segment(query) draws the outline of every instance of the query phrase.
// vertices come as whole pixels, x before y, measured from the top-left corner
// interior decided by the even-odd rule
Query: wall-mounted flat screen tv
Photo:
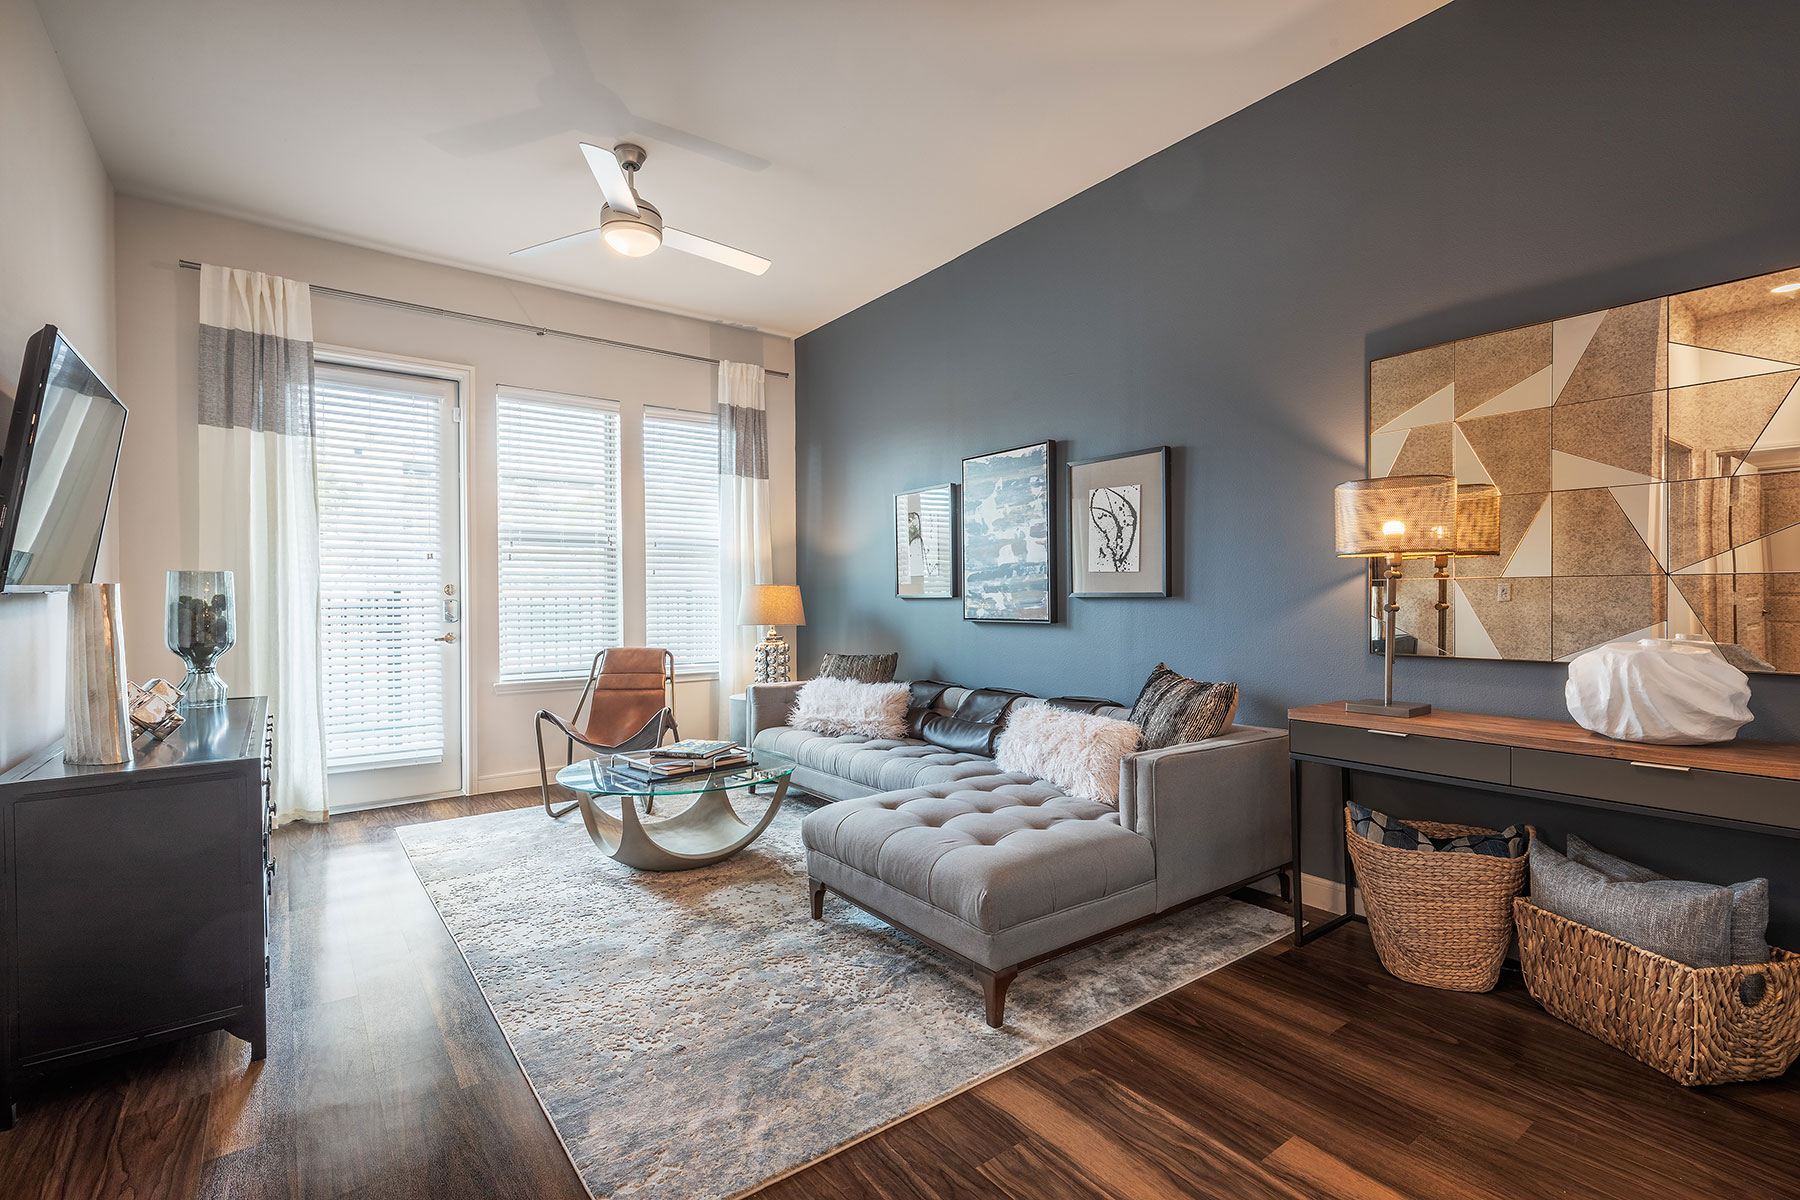
[[[6,590],[58,588],[93,581],[106,512],[114,480],[126,418],[125,406],[52,324],[30,337],[19,376],[19,386],[0,464],[0,557]]]

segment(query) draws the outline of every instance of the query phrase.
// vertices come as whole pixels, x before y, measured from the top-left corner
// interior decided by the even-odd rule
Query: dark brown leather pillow
[[[908,737],[923,740],[921,721],[926,714],[934,710],[945,692],[957,685],[935,680],[911,681],[907,715]]]
[[[933,711],[924,714],[920,722],[921,737],[927,742],[953,752],[973,754],[992,757],[1000,728],[997,724],[967,720]]]

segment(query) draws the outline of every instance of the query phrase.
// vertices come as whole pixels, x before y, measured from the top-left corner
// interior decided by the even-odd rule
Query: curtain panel
[[[272,790],[277,822],[324,819],[328,813],[321,685],[318,516],[314,480],[312,325],[308,284],[252,272],[205,265],[201,272],[198,379],[198,567],[233,571],[238,611],[238,641],[219,666],[234,696],[267,695],[275,718]]]
[[[764,368],[757,365],[721,361],[718,372],[718,404],[720,499],[720,580],[721,646],[718,730],[729,729],[729,697],[742,693],[753,679],[754,647],[762,631],[739,623],[742,600],[748,586],[773,582],[767,430]]]

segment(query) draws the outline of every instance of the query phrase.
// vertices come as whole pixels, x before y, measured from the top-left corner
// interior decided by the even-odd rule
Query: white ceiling
[[[121,190],[559,287],[791,333],[804,332],[881,295],[1176,141],[1436,8],[1442,0],[801,0],[761,4],[672,0],[603,4],[572,0],[40,0],[40,10],[104,162]],[[607,146],[629,137],[650,151],[638,186],[672,224],[774,259],[760,278],[670,251],[631,261],[592,244],[524,261],[509,251],[597,224],[600,196],[575,146],[582,138]]]

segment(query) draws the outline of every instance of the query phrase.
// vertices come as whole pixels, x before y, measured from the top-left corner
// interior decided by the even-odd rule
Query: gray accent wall
[[[1331,487],[1364,474],[1366,363],[1374,357],[1800,264],[1800,97],[1792,53],[1800,41],[1800,7],[1788,2],[1458,0],[798,340],[799,577],[810,623],[799,634],[803,667],[827,651],[901,651],[901,675],[1130,699],[1154,664],[1242,685],[1242,721],[1279,725],[1290,706],[1380,692],[1380,662],[1364,652],[1358,565],[1332,557]],[[1166,443],[1174,447],[1171,599],[1067,599],[1068,562],[1058,564],[1059,621],[1049,628],[965,623],[959,602],[894,596],[893,492],[959,479],[962,456],[1055,438],[1059,463]],[[1800,949],[1800,841],[1432,788],[1372,784],[1358,794],[1412,815],[1490,822],[1531,819],[1559,838],[1570,830],[1658,867],[1723,882],[1762,873],[1775,880],[1776,935]],[[1564,668],[1545,664],[1402,659],[1397,692],[1451,709],[1560,719]],[[1800,740],[1800,678],[1757,679],[1749,737]],[[1326,837],[1333,778],[1310,773],[1308,871],[1336,875]],[[1066,472],[1059,468],[1056,543],[1066,561]]]

